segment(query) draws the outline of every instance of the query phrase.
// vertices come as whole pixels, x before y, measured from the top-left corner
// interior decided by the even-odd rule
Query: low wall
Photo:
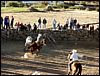
[[[82,30],[78,31],[74,30],[62,30],[64,31],[57,30],[53,31],[55,30],[38,30],[35,32],[31,31],[31,32],[26,31],[22,32],[21,31],[17,33],[18,32],[12,31],[8,32],[8,36],[6,37],[7,36],[4,37],[5,34],[2,32],[1,33],[1,38],[4,39],[15,39],[19,40],[26,39],[26,37],[30,35],[34,38],[32,39],[36,39],[38,33],[42,33],[42,34],[46,33],[47,36],[52,38],[56,40],[56,41],[61,40],[70,40],[68,41],[72,40],[75,41],[79,40],[77,41],[86,40],[84,41],[89,40],[94,40],[99,41],[99,31],[97,31],[97,30],[92,33],[89,32],[91,31],[86,30]]]

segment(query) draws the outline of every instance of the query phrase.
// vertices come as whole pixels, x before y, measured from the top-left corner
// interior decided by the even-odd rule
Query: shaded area
[[[46,68],[44,67],[38,68],[35,66],[31,67],[33,66],[18,66],[10,64],[3,64],[5,63],[1,64],[1,66],[5,66],[9,69],[13,68],[14,69],[26,70],[24,69],[28,70],[26,69],[33,71],[31,70],[35,70],[43,72],[51,73],[58,74],[62,74],[60,75],[65,74],[65,72],[58,70],[56,70],[52,68],[50,69],[51,68]]]
[[[24,75],[22,74],[12,72],[4,71],[1,70],[2,75],[4,73],[5,76],[7,74],[5,73],[12,75]]]

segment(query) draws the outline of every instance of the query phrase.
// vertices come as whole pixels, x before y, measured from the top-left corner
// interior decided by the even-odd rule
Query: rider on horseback
[[[31,44],[33,40],[34,39],[30,36],[29,35],[26,39],[25,46],[27,46]],[[37,40],[35,41],[36,43],[40,41],[40,36],[41,38],[42,34],[38,34]]]
[[[37,40],[34,42],[38,43],[39,42],[42,35],[43,34],[38,34]]]
[[[26,38],[25,47],[31,44],[33,39],[31,36],[29,36]]]
[[[32,44],[33,40],[34,39],[30,36],[29,35],[26,39],[25,46],[26,50],[30,50],[29,49],[28,47]],[[36,43],[38,43],[38,45],[41,38],[42,34],[38,34],[37,39],[35,42]]]
[[[71,71],[71,66],[73,62],[78,62],[78,57],[77,50],[73,49],[71,52],[71,54],[69,64],[70,67],[69,67]]]

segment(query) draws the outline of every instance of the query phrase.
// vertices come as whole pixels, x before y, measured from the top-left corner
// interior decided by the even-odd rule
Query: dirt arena
[[[57,43],[55,44],[49,43],[40,50],[42,51],[38,54],[40,55],[35,57],[36,58],[27,59],[23,59],[21,58],[24,54],[23,48],[24,49],[25,40],[21,41],[9,40],[2,40],[1,43],[1,75],[30,75],[36,71],[37,71],[41,74],[39,75],[67,75],[68,73],[68,61],[66,60],[69,50],[73,49],[77,49],[79,54],[81,58],[80,60],[83,64],[81,65],[83,66],[82,70],[82,75],[99,75],[99,41],[76,41],[78,42],[72,41],[57,41]],[[30,22],[32,25],[35,21],[37,23],[38,18],[41,16],[42,18],[46,17],[48,21],[47,27],[51,27],[53,18],[56,18],[59,23],[64,24],[67,18],[71,17],[74,18],[78,19],[78,21],[80,24],[87,23],[94,23],[99,22],[99,13],[94,11],[80,11],[76,10],[78,11],[73,11],[55,12],[50,12],[44,13],[40,12],[26,13],[1,13],[1,16],[4,17],[7,15],[12,16],[12,14],[15,18],[15,22],[18,21],[22,21],[20,22],[26,23]],[[82,58],[85,56],[87,58]]]
[[[57,44],[56,45],[52,44],[48,44],[42,48],[40,54],[39,52],[39,56],[34,57],[36,58],[27,59],[23,59],[20,57],[24,55],[23,46],[24,48],[24,41],[1,41],[1,75],[20,75],[18,74],[28,75],[32,74],[34,71],[38,71],[41,75],[50,75],[48,74],[53,75],[51,74],[56,75],[66,75],[68,70],[67,64],[68,62],[66,59],[67,55],[69,51],[69,50],[73,49],[73,48],[78,50],[78,54],[79,53],[81,57],[84,56],[88,56],[92,58],[88,59],[88,58],[83,60],[82,58],[81,61],[85,64],[82,65],[83,67],[82,75],[99,75],[99,43],[94,41],[88,42],[84,42],[84,41],[82,42],[78,41],[76,45],[74,41],[61,41],[57,42]]]

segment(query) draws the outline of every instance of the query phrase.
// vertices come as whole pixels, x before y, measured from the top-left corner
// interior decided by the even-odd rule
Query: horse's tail
[[[79,75],[81,75],[82,70],[82,66],[79,62],[78,67],[78,71],[77,75],[81,74]]]

